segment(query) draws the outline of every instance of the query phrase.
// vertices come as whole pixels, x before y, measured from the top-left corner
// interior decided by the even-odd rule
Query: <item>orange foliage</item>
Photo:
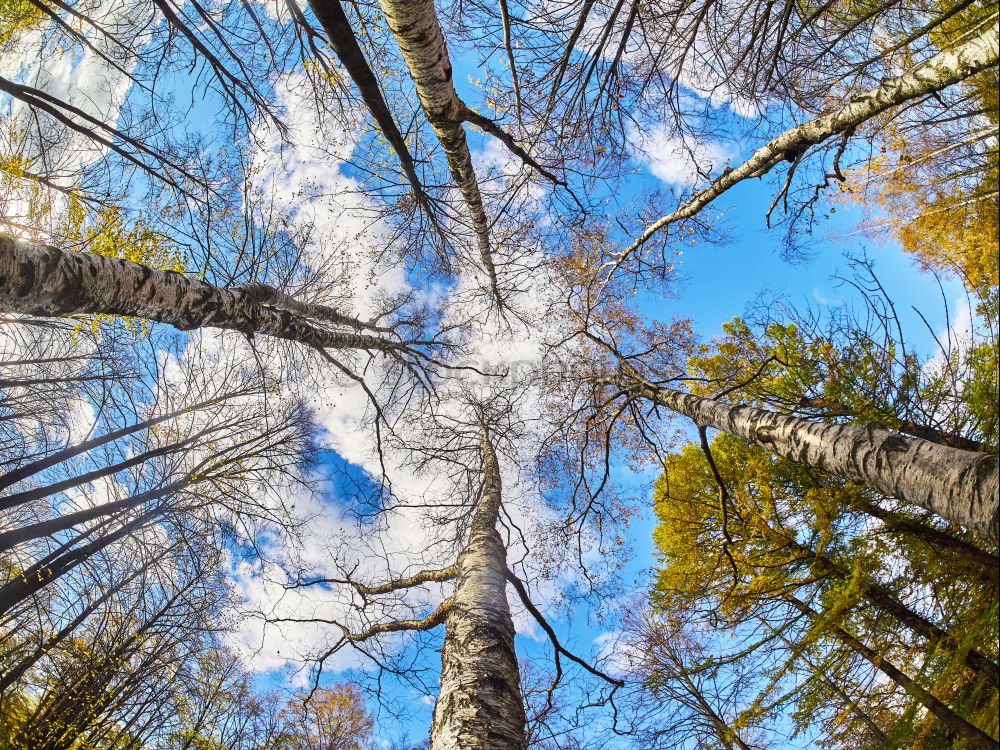
[[[286,728],[281,740],[281,747],[290,750],[364,750],[370,747],[373,718],[366,710],[364,701],[359,690],[351,684],[335,684],[329,687],[316,689],[311,695],[299,695],[287,705],[281,714]]]

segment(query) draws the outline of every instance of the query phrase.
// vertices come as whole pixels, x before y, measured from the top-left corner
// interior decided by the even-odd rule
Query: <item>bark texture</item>
[[[725,192],[743,180],[763,175],[783,161],[793,161],[807,149],[834,136],[847,133],[873,117],[901,104],[928,96],[997,64],[998,56],[998,25],[995,21],[979,35],[962,44],[933,56],[908,73],[888,79],[877,87],[853,98],[850,103],[835,111],[786,131],[755,151],[749,158],[737,167],[728,170],[675,211],[657,220],[612,262],[612,272],[660,230],[675,222],[692,217]]]
[[[0,311],[47,317],[60,317],[78,314],[108,314],[140,318],[169,324],[181,330],[212,327],[239,331],[249,336],[259,334],[294,341],[320,349],[358,349],[388,351],[402,349],[398,342],[371,335],[325,329],[293,312],[264,304],[240,288],[224,289],[172,271],[157,270],[129,261],[20,241],[0,234]]]
[[[435,706],[430,736],[432,750],[526,750],[525,718],[517,659],[514,648],[514,629],[506,594],[506,550],[496,526],[501,500],[501,487],[496,456],[488,440],[483,438],[484,476],[483,491],[472,521],[468,544],[458,559],[459,572],[446,616],[440,693]]]
[[[929,426],[916,423],[910,420],[896,417],[892,417],[882,426],[888,426],[899,432],[933,442],[941,443],[953,447],[967,450],[988,452],[988,448],[978,441],[954,434]],[[829,416],[857,416],[857,411],[839,401],[822,397],[818,398],[804,396],[799,399],[798,406],[818,410],[817,418]]]
[[[488,228],[489,224],[467,142],[463,125],[469,111],[458,96],[452,81],[453,72],[444,37],[437,16],[433,0],[380,0],[379,4],[399,47],[412,79],[424,112],[442,147],[452,176],[462,195],[467,207],[477,241],[481,262],[499,304],[496,267],[493,261]]]
[[[877,427],[819,423],[747,406],[739,406],[664,388],[658,388],[623,377],[612,380],[615,384],[690,418],[699,424],[737,435],[784,458],[807,465],[914,504],[970,529],[987,540],[997,542],[1000,523],[1000,469],[997,457],[898,435]]]

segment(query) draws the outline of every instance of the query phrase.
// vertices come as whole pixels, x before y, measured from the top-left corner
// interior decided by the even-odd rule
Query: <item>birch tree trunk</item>
[[[493,261],[488,228],[489,224],[478,182],[475,174],[463,124],[469,111],[456,92],[452,80],[453,71],[443,33],[438,20],[433,0],[379,0],[380,6],[400,49],[426,116],[442,146],[451,173],[465,201],[476,237],[482,266],[488,277],[497,302],[501,303],[497,285],[497,272]]]
[[[997,64],[998,56],[998,24],[995,20],[982,33],[955,47],[936,54],[906,74],[885,80],[879,86],[853,98],[851,102],[836,111],[785,131],[757,150],[739,166],[728,170],[676,210],[654,222],[611,263],[611,272],[660,230],[676,222],[693,216],[736,184],[750,178],[762,176],[784,160],[792,161],[810,147],[842,133],[847,133],[868,120],[898,105],[928,96]]]
[[[432,750],[522,750],[526,748],[525,717],[517,659],[514,648],[514,629],[506,594],[506,550],[496,526],[501,500],[501,487],[497,457],[485,434],[482,441],[484,465],[483,491],[473,518],[468,543],[458,560],[459,571],[445,622],[440,693],[435,705],[430,736]]]
[[[752,407],[727,404],[716,400],[637,382],[624,376],[608,380],[616,385],[693,419],[696,423],[739,436],[780,456],[863,485],[881,493],[902,499],[970,529],[989,541],[997,542],[1000,522],[1000,469],[997,457],[898,435],[871,425],[866,427],[813,422]]]
[[[249,336],[258,334],[280,338],[323,349],[359,349],[389,351],[403,348],[398,342],[371,335],[326,329],[291,311],[263,304],[253,295],[238,288],[224,289],[176,272],[152,269],[138,263],[16,240],[0,234],[0,311],[48,317],[60,317],[78,314],[108,314],[140,318],[169,324],[181,330],[211,327],[239,331]]]

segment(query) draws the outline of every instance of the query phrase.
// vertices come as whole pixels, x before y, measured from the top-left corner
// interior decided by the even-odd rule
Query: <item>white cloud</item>
[[[294,73],[282,78],[276,85],[278,103],[289,132],[281,135],[270,121],[257,136],[262,146],[254,155],[251,173],[254,178],[255,198],[286,219],[288,230],[302,236],[302,260],[312,272],[322,275],[326,293],[336,299],[336,305],[344,311],[364,318],[375,314],[374,301],[410,290],[403,269],[389,250],[391,231],[381,220],[372,220],[380,212],[357,181],[345,173],[344,166],[362,136],[360,120],[323,115],[317,110],[312,84],[304,74]]]
[[[702,181],[712,172],[717,172],[738,156],[739,152],[732,144],[678,137],[670,132],[664,124],[659,124],[643,130],[634,129],[628,135],[633,148],[633,158],[646,166],[653,175],[667,184],[681,186],[690,186]]]
[[[510,192],[515,186],[522,192],[519,197],[521,210],[533,214],[538,225],[547,225],[550,220],[546,213],[542,211],[543,201],[548,191],[547,187],[549,183],[532,168],[528,167],[499,140],[489,136],[482,150],[473,152],[473,164],[481,186],[484,190],[488,188],[497,191],[504,196],[504,200],[511,200]],[[533,178],[526,182],[517,179],[526,170]],[[534,155],[538,158],[537,149]]]
[[[81,47],[76,54],[53,54],[46,41],[49,30],[45,24],[25,33],[15,49],[4,55],[0,70],[5,75],[48,93],[111,126],[116,124],[132,82],[129,75],[136,62],[135,56],[122,58],[121,49],[104,34],[94,29],[100,26],[122,29],[133,28],[141,29],[129,46],[140,50],[151,38],[151,19],[155,16],[143,2],[114,2],[108,0],[88,10],[88,17],[95,20],[94,26],[83,25],[83,33],[92,47]],[[108,150],[87,136],[56,125],[49,118],[41,118],[42,122],[59,130],[59,140],[51,139],[44,144],[47,168],[59,179],[62,172],[73,164],[79,171],[99,160]],[[10,111],[15,125],[25,127],[34,121],[27,105],[18,100],[10,103]],[[120,59],[119,70],[113,67],[102,57],[102,53]],[[70,185],[75,177],[62,175],[63,181]]]
[[[597,660],[605,672],[612,676],[621,678],[635,671],[645,660],[641,650],[633,640],[623,631],[603,632],[594,638],[594,644],[597,650]]]
[[[944,373],[949,366],[949,360],[954,361],[956,354],[959,361],[963,359],[968,351],[976,343],[975,324],[972,310],[967,299],[959,298],[954,301],[954,314],[951,318],[950,325],[947,329],[939,329],[935,336],[940,348],[928,360],[924,366],[924,373],[932,377]]]
[[[266,618],[308,618],[316,614],[354,626],[360,624],[352,612],[353,592],[346,586],[285,590],[289,570],[319,577],[342,577],[341,570],[351,570],[357,580],[373,584],[451,562],[454,546],[439,541],[459,534],[432,519],[433,509],[404,506],[380,518],[376,527],[362,527],[341,515],[350,498],[339,498],[328,485],[317,494],[300,493],[293,496],[297,514],[310,519],[295,535],[276,532],[261,547],[267,562],[232,564],[234,590],[247,614],[232,638],[252,667],[261,671],[290,670],[306,656],[319,654],[341,635],[338,626],[324,623],[267,623]],[[373,218],[375,207],[342,165],[356,146],[361,133],[318,114],[304,78],[291,76],[276,87],[292,133],[289,144],[270,131],[259,133],[263,147],[254,157],[255,186],[264,205],[272,202],[304,240],[303,263],[321,276],[344,312],[367,316],[373,297],[407,290],[407,279],[385,250],[392,232]],[[551,313],[560,289],[538,249],[518,241],[516,260],[503,255],[519,285],[508,301],[519,317],[500,320],[482,294],[482,279],[476,269],[461,269],[454,284],[425,292],[441,306],[445,326],[459,325],[467,341],[467,361],[474,365],[542,367],[550,355],[546,343],[563,337],[561,318]],[[268,356],[286,344],[257,340],[258,357],[239,334],[203,331],[192,336],[192,361],[229,376],[237,366],[264,366],[283,389],[282,398],[302,397],[313,407],[323,444],[377,481],[382,475],[367,396],[358,385],[348,385],[330,365],[308,371],[305,355]],[[577,576],[572,558],[553,549],[552,535],[558,524],[533,478],[527,472],[551,395],[528,383],[513,406],[526,434],[502,458],[505,511],[527,539],[511,543],[510,559],[527,572],[540,602],[558,600],[558,591]],[[415,468],[409,451],[386,443],[382,454],[399,501],[431,506],[441,498],[451,501],[466,488],[445,466]],[[486,399],[498,385],[492,378],[463,375],[440,385],[436,415],[467,419],[463,399],[452,398],[454,388]],[[387,601],[377,620],[421,616],[445,597],[450,583],[413,589]],[[434,445],[427,433],[430,415],[413,411],[395,425],[401,444]],[[520,165],[495,142],[477,156],[477,168],[493,168],[500,181],[517,172]],[[540,638],[537,626],[512,597],[519,634]],[[358,357],[370,386],[375,388],[387,363],[378,358],[370,362]],[[358,657],[348,647],[326,666],[333,671],[354,666]],[[530,186],[524,199],[540,199],[542,187]],[[337,355],[350,363],[355,355],[343,351]],[[386,399],[390,411],[401,408]]]
[[[839,297],[818,286],[814,286],[812,292],[813,298],[820,304],[825,306],[834,305],[839,305],[843,302]]]

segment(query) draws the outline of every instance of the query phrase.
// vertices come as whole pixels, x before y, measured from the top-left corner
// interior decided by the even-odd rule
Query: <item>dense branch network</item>
[[[681,220],[707,227],[705,209],[740,183],[791,163],[777,206],[806,156],[829,144],[836,180],[852,139],[876,122],[890,128],[934,105],[943,141],[906,162],[916,170],[958,151],[964,159],[938,185],[961,185],[961,208],[996,199],[988,84],[997,60],[997,18],[968,2],[914,9],[887,0],[862,9],[786,4],[723,6],[710,1],[519,4],[438,6],[431,0],[380,0],[381,15],[335,0],[286,1],[272,17],[246,1],[219,7],[154,0],[152,10],[106,23],[72,2],[32,0],[11,33],[0,29],[0,50],[49,23],[50,42],[108,66],[128,90],[152,97],[145,110],[134,95],[100,113],[27,72],[0,78],[0,92],[11,100],[11,155],[0,153],[0,219],[0,337],[38,327],[72,348],[83,335],[102,366],[88,370],[71,351],[9,355],[0,384],[2,563],[0,593],[0,690],[17,689],[34,711],[14,735],[24,747],[155,745],[136,723],[186,712],[184,695],[156,701],[166,688],[155,663],[174,664],[189,686],[202,680],[221,610],[224,558],[241,544],[262,559],[269,537],[303,533],[284,512],[290,486],[314,484],[315,413],[283,390],[305,376],[293,363],[256,361],[260,383],[240,388],[241,368],[209,357],[200,365],[233,387],[159,402],[180,385],[159,369],[199,357],[194,336],[178,354],[154,332],[126,378],[111,366],[115,346],[138,351],[144,338],[106,325],[89,338],[82,316],[124,316],[188,331],[213,328],[289,342],[322,356],[318,403],[332,369],[359,383],[375,409],[376,501],[352,503],[349,512],[379,522],[353,530],[384,553],[389,581],[374,584],[367,559],[341,575],[300,575],[282,586],[349,599],[350,611],[266,617],[269,623],[332,625],[331,641],[315,652],[315,687],[336,653],[352,647],[378,661],[408,634],[443,630],[439,689],[430,731],[434,749],[521,750],[529,743],[525,695],[545,694],[542,718],[554,714],[567,660],[601,683],[600,697],[576,710],[610,705],[634,683],[575,655],[531,596],[531,556],[558,569],[569,537],[591,599],[599,589],[589,566],[615,567],[604,542],[635,510],[613,490],[617,451],[673,469],[683,459],[689,486],[702,467],[653,421],[661,408],[695,420],[707,484],[663,493],[680,517],[673,552],[694,537],[687,591],[672,591],[671,643],[654,645],[665,675],[648,672],[638,693],[664,678],[707,742],[747,748],[753,723],[810,690],[832,694],[878,739],[891,736],[825,668],[884,675],[873,691],[899,689],[973,747],[996,747],[994,740],[893,662],[904,647],[994,693],[999,678],[990,648],[925,607],[919,587],[852,566],[821,519],[802,523],[806,501],[856,484],[861,488],[842,504],[892,540],[901,538],[954,564],[956,587],[987,594],[998,564],[989,543],[998,541],[998,464],[988,426],[961,436],[901,409],[886,426],[862,423],[851,398],[782,393],[764,406],[734,403],[784,359],[735,355],[727,377],[689,378],[680,361],[697,347],[689,322],[651,323],[629,302],[621,271],[636,264],[641,283],[646,243]],[[671,142],[711,132],[722,103],[785,107],[815,118],[781,133],[609,256],[628,230],[618,217],[631,200],[634,140],[655,127]],[[259,190],[257,152],[295,150],[271,94],[282,92],[296,115],[299,70],[314,96],[317,152],[350,141],[345,167],[310,157],[291,198]],[[816,481],[769,516],[756,518],[722,439],[710,446],[708,427],[732,437],[775,473],[785,459]],[[193,90],[220,98],[230,132],[180,139],[160,70],[190,65]],[[461,244],[419,133],[429,124],[453,185],[490,297],[487,313],[469,301]],[[372,256],[406,268],[393,283],[409,289],[389,311],[368,318],[330,301],[353,269],[373,287]],[[496,398],[504,385],[456,359],[465,348],[509,360],[535,346],[570,362],[570,376],[531,376]],[[546,689],[526,690],[515,646],[510,590],[551,642],[555,669]],[[466,124],[480,129],[515,157],[520,185],[509,180],[495,205],[475,167]],[[683,618],[700,606],[711,611],[695,624],[755,631],[746,649],[706,662]],[[504,500],[506,469],[537,484],[538,540]],[[421,502],[389,487],[392,462],[434,477],[450,491]],[[429,534],[419,566],[385,544],[393,512]],[[488,80],[485,108],[459,97],[453,64],[465,65],[475,52]],[[754,681],[737,672],[748,653],[770,684],[739,713],[722,699]],[[535,174],[577,201],[573,216],[536,212]],[[144,262],[162,243],[197,247],[198,261],[183,273]],[[525,309],[525,343],[493,331],[491,311]],[[403,238],[429,233],[445,276],[431,275]],[[322,48],[327,41],[376,127],[358,127],[357,103]],[[381,391],[352,353],[388,360]],[[380,175],[387,158],[398,162],[410,194],[385,202],[401,185]],[[204,739],[200,720],[176,735],[189,745],[241,746]],[[714,398],[674,389],[673,382],[724,383]],[[344,195],[325,195],[313,167],[335,173]],[[60,153],[64,134],[89,141],[94,153]],[[366,222],[350,242],[325,246],[324,232],[353,232],[359,215]],[[418,404],[397,397],[400,383],[434,392]],[[148,208],[123,175],[149,177]],[[79,439],[73,415],[92,407],[97,415]],[[737,688],[709,684],[731,667]],[[897,372],[888,364],[869,390],[876,391]],[[169,235],[143,231],[144,211]],[[137,714],[124,706],[142,688]]]

